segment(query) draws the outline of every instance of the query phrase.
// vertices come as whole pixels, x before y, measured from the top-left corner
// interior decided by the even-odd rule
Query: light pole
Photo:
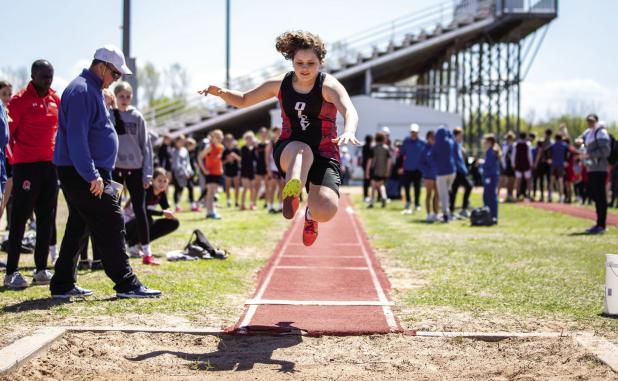
[[[230,0],[226,0],[226,88],[230,89]]]
[[[131,57],[130,50],[130,38],[131,0],[123,0],[123,24],[122,28],[123,32],[123,45],[122,49],[128,66],[133,73],[134,74],[129,76],[125,79],[129,82],[134,89],[133,94],[132,104],[137,106],[138,98],[138,86],[136,62],[134,57]]]

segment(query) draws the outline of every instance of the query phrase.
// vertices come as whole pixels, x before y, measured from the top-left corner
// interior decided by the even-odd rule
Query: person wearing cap
[[[54,75],[54,68],[48,60],[36,60],[31,67],[31,80],[28,85],[14,96],[8,104],[8,110],[12,119],[10,123],[10,144],[13,154],[13,177],[12,204],[10,220],[7,267],[3,285],[10,289],[24,289],[29,285],[18,270],[19,259],[26,223],[34,211],[36,218],[36,246],[34,256],[36,269],[33,275],[32,285],[48,285],[53,274],[47,270],[47,265],[55,207],[57,199],[57,176],[52,160],[58,122],[58,110],[61,100],[51,86]]]
[[[59,113],[59,124],[53,161],[57,168],[62,190],[68,205],[69,214],[65,232],[50,289],[53,298],[66,299],[89,296],[93,292],[76,286],[76,267],[81,246],[87,237],[89,231],[100,254],[105,272],[115,284],[114,288],[119,298],[142,298],[159,296],[162,292],[144,287],[133,272],[128,260],[125,245],[125,228],[119,201],[119,193],[112,182],[112,174],[118,151],[118,137],[105,104],[102,90],[107,88],[123,75],[133,74],[126,65],[123,53],[116,46],[106,45],[96,51],[90,68],[85,70],[66,87],[62,95]]]
[[[402,184],[404,188],[406,201],[403,214],[412,214],[411,204],[410,185],[414,184],[414,210],[420,210],[420,198],[422,174],[420,167],[420,163],[423,151],[426,145],[425,141],[419,138],[418,135],[420,128],[418,124],[414,123],[410,125],[410,136],[404,139],[400,148],[400,152],[403,157],[402,180]]]
[[[586,151],[581,154],[588,173],[588,191],[595,204],[597,219],[596,224],[585,231],[589,234],[600,234],[604,233],[606,229],[607,207],[606,181],[609,167],[608,159],[611,152],[611,139],[604,122],[599,122],[597,114],[591,114],[586,117],[588,129],[583,136]]]

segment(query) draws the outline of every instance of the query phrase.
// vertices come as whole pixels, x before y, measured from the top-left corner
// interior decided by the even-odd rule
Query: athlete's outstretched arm
[[[245,93],[238,91],[228,89],[224,89],[217,86],[211,85],[207,88],[197,92],[205,96],[209,94],[218,96],[227,103],[235,107],[240,108],[248,107],[263,101],[277,96],[284,75],[280,75],[280,76],[270,79],[257,87]]]
[[[344,132],[332,141],[339,145],[351,143],[355,145],[360,145],[361,143],[356,139],[355,134],[358,124],[358,114],[346,90],[343,86],[337,79],[330,75],[327,75],[323,87],[323,96],[325,100],[335,105],[338,111],[344,118]]]

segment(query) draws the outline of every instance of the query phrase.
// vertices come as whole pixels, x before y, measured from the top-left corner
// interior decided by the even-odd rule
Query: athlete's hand
[[[219,96],[221,92],[221,88],[217,86],[211,85],[209,85],[208,88],[198,91],[199,94],[206,96],[209,94],[217,96]]]
[[[332,142],[338,144],[340,147],[343,143],[344,144],[352,143],[354,145],[358,145],[362,144],[356,139],[354,133],[349,132],[345,132],[342,134],[333,140],[332,138]]]
[[[171,219],[174,218],[174,212],[172,210],[168,209],[167,210],[163,210],[164,217],[167,219]]]
[[[97,197],[99,197],[102,195],[104,188],[103,178],[99,177],[98,178],[90,182],[90,190],[93,195]]]

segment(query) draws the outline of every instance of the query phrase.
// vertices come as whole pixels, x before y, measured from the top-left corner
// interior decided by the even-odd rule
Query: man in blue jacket
[[[468,169],[466,161],[465,153],[463,149],[463,131],[460,127],[456,127],[453,131],[455,152],[454,156],[456,168],[456,176],[451,190],[450,199],[450,208],[453,213],[455,210],[455,202],[459,186],[464,186],[463,204],[460,214],[463,217],[469,217],[468,206],[469,208],[469,199],[473,186],[468,176]]]
[[[420,164],[422,152],[426,145],[426,143],[418,137],[419,129],[419,125],[415,123],[410,126],[410,136],[405,138],[401,146],[400,151],[403,158],[403,168],[402,179],[405,192],[406,202],[404,209],[403,214],[412,214],[411,207],[410,186],[413,182],[414,188],[414,201],[415,211],[420,209],[420,195],[422,174],[420,168]]]
[[[436,170],[436,182],[440,201],[443,211],[443,222],[448,223],[452,218],[450,207],[450,193],[455,177],[456,169],[454,157],[455,155],[455,146],[451,131],[445,126],[440,126],[436,133],[435,143],[432,147],[431,155],[431,159],[435,166]]]
[[[64,299],[89,296],[93,292],[76,286],[76,268],[81,247],[86,241],[88,232],[93,236],[94,244],[100,252],[105,273],[115,282],[114,288],[119,298],[142,298],[159,296],[162,292],[144,287],[132,271],[125,248],[125,229],[117,191],[112,184],[112,174],[118,150],[118,137],[105,104],[102,91],[123,75],[133,74],[126,65],[123,53],[114,45],[106,45],[96,51],[90,68],[85,70],[66,87],[62,95],[59,116],[59,124],[53,162],[57,166],[59,179],[69,210],[65,233],[50,287],[53,298]]]

